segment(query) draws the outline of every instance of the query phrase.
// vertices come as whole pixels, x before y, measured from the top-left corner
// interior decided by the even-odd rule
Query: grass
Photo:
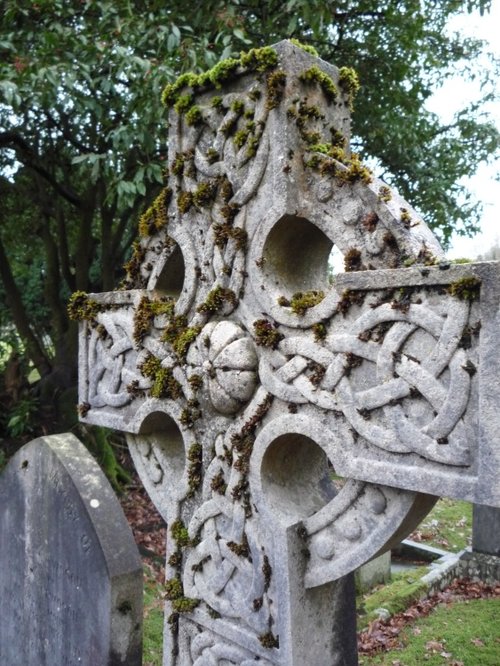
[[[148,570],[148,568],[144,566],[144,600],[143,633],[143,666],[162,666],[163,630],[163,600],[161,592],[161,587]]]
[[[439,500],[432,510],[415,531],[409,538],[421,541],[427,545],[457,553],[471,544],[472,524],[472,504],[464,501],[458,501],[445,498]]]
[[[500,662],[500,631],[498,621],[500,614],[500,599],[494,598],[460,602],[439,606],[427,617],[419,619],[413,624],[405,628],[401,634],[401,639],[404,645],[403,650],[395,650],[372,657],[360,657],[360,666],[421,666],[422,662],[429,666],[497,666]]]
[[[369,623],[378,617],[375,609],[384,608],[392,615],[404,611],[411,603],[424,595],[426,587],[421,581],[421,577],[428,572],[428,567],[424,566],[410,571],[404,571],[393,575],[390,583],[378,586],[371,591],[357,598],[358,624],[358,630],[362,630],[367,627]]]

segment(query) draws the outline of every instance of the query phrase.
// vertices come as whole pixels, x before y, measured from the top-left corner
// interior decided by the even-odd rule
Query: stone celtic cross
[[[80,344],[80,413],[83,421],[128,432],[131,452],[146,489],[169,525],[167,556],[165,665],[252,664],[292,666],[357,663],[354,649],[339,646],[353,609],[342,605],[343,577],[408,534],[441,494],[500,507],[498,264],[449,265],[431,231],[411,207],[367,170],[349,150],[350,104],[358,82],[350,69],[337,69],[287,41],[223,62],[200,78],[186,74],[164,92],[170,106],[169,175],[165,189],[139,222],[140,236],[122,289],[111,293],[74,296],[72,314],[82,320]],[[346,271],[329,280],[329,256],[334,245],[343,254]]]

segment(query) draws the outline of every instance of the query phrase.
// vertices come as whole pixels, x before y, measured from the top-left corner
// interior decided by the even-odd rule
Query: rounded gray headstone
[[[103,473],[79,440],[70,433],[35,439],[21,449],[10,461],[0,478],[0,595],[3,616],[0,625],[0,665],[11,666],[114,666],[121,664],[132,666],[141,664],[142,590],[142,565],[130,529],[116,497]]]

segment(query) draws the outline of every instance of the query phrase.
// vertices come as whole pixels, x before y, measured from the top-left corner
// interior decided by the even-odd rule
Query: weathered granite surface
[[[120,506],[104,475],[81,443],[71,433],[40,438],[24,446],[10,461],[0,477],[0,594],[2,613],[0,625],[0,665],[5,666],[134,666],[142,663],[142,566],[132,535]]]
[[[350,74],[316,58],[285,41],[264,57],[255,55],[230,66],[230,76],[222,82],[215,76],[170,91],[169,177],[164,191],[139,223],[141,233],[123,290],[81,299],[80,408],[82,420],[127,431],[135,464],[155,504],[169,524],[165,664],[199,665],[216,659],[232,664],[262,663],[287,665],[357,663],[352,647],[353,623],[342,624],[341,604],[353,605],[340,590],[350,583],[343,577],[408,534],[442,494],[499,506],[498,383],[498,268],[496,263],[449,266],[434,235],[415,211],[393,191],[367,171],[349,149]],[[347,272],[328,280],[328,257],[334,245],[343,253]],[[331,480],[333,469],[346,483]]]

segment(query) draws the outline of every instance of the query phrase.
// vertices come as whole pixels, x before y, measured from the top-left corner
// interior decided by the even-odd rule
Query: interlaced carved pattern
[[[460,420],[468,403],[471,374],[465,351],[458,346],[469,317],[469,303],[452,299],[443,318],[427,305],[411,303],[405,311],[396,310],[389,302],[370,309],[350,324],[349,333],[330,333],[323,345],[302,337],[290,337],[280,342],[277,350],[262,356],[259,369],[262,384],[270,392],[283,400],[300,404],[311,403],[323,409],[341,412],[352,428],[370,444],[395,453],[414,452],[429,459],[453,465],[467,465],[470,461],[465,425]],[[420,397],[429,403],[435,415],[428,423],[417,425],[407,416],[401,403],[411,395],[413,403]],[[434,341],[434,349],[424,358],[419,359],[406,352],[406,342],[418,331],[425,331]],[[353,381],[350,363],[356,364],[374,364],[377,384],[365,389],[362,381]],[[382,341],[374,341],[369,332],[382,324],[388,327]],[[311,362],[322,369],[323,377],[317,382],[311,372]],[[442,375],[448,368],[449,378],[446,386]]]

